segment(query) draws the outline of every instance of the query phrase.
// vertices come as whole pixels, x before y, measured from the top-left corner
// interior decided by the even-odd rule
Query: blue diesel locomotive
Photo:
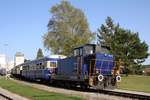
[[[26,62],[20,65],[16,66],[12,69],[12,74],[16,76],[21,75],[19,76],[24,77],[33,80],[45,80],[54,85],[57,84],[67,87],[75,87],[79,86],[83,88],[87,88],[91,87],[97,89],[113,88],[116,87],[116,83],[120,81],[121,77],[115,73],[114,74],[115,66],[115,61],[113,55],[107,54],[104,52],[105,50],[104,48],[97,46],[94,44],[87,44],[85,45],[74,49],[74,53],[72,56],[65,58],[65,57],[50,58],[44,58],[37,60]]]
[[[84,88],[91,87],[98,89],[110,88],[114,88],[116,85],[117,81],[120,81],[121,77],[119,76],[113,75],[114,65],[115,67],[115,62],[113,56],[108,54],[104,53],[104,48],[100,48],[97,46],[93,44],[87,44],[85,45],[74,49],[74,55],[70,57],[64,59],[60,59],[58,62],[57,73],[56,75],[52,77],[52,81],[61,83],[62,84],[73,87],[76,86],[80,86]]]

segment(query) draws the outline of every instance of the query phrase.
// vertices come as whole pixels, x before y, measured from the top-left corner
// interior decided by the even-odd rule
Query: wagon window
[[[40,67],[42,64],[43,63],[40,63]]]
[[[55,68],[57,67],[57,62],[55,61],[56,62],[52,61],[54,62],[50,62],[50,67]]]

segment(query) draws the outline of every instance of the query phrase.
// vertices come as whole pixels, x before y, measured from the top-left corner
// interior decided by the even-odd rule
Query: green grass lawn
[[[124,77],[126,76],[122,77],[122,79],[121,84],[120,82],[118,87],[119,89],[130,90],[143,92],[147,92],[150,93],[150,76],[135,75],[129,75],[128,77]]]
[[[35,100],[56,100],[54,99],[59,100],[59,99],[62,100],[82,100],[82,98],[76,97],[68,96],[61,94],[57,93],[53,93],[38,89],[25,85],[17,83],[14,81],[8,79],[7,81],[4,77],[0,77],[0,87],[1,87],[15,93],[28,98]],[[121,83],[119,83],[118,89],[129,90],[137,91],[146,92],[150,93],[150,76],[131,75],[127,76],[129,77],[122,77],[122,79]]]
[[[20,95],[31,99],[34,100],[82,100],[82,98],[76,97],[68,96],[61,94],[57,93],[53,93],[42,90],[37,89],[26,85],[20,84],[8,79],[7,80],[3,77],[1,77],[0,80],[0,87],[1,87],[8,90],[12,92]]]

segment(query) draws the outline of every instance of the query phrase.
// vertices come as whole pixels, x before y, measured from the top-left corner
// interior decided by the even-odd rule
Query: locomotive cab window
[[[79,54],[79,49],[75,49],[74,52],[74,56],[78,56],[80,53]]]
[[[76,48],[74,51],[74,56],[84,55],[83,54],[83,48]]]
[[[80,48],[80,55],[83,55],[83,48]]]

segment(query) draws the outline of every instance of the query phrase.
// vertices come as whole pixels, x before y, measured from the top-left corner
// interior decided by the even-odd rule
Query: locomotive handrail
[[[100,61],[104,61],[115,62],[119,62],[117,61],[108,60],[100,59],[90,59],[93,60]]]
[[[90,74],[92,74],[91,71],[91,59],[90,62],[90,72],[89,77],[93,76]]]

